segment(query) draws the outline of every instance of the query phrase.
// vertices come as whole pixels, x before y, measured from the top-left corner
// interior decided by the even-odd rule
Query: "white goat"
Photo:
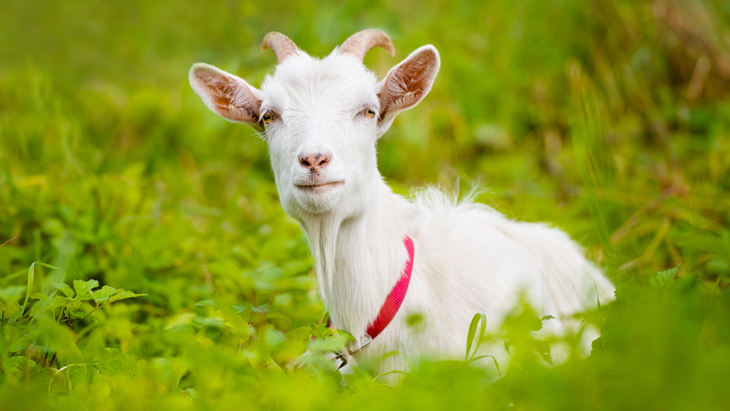
[[[597,300],[612,300],[613,285],[592,265],[564,232],[543,225],[510,221],[492,208],[466,200],[461,202],[433,188],[421,192],[410,202],[392,192],[377,169],[376,144],[400,112],[416,106],[429,92],[440,66],[439,54],[431,44],[418,49],[392,69],[381,82],[362,63],[364,55],[376,45],[394,54],[394,47],[386,34],[377,30],[365,30],[352,36],[324,59],[311,58],[281,33],[268,33],[262,45],[275,51],[279,65],[258,90],[238,77],[201,62],[191,68],[190,83],[209,108],[229,121],[250,124],[268,143],[276,182],[284,210],[302,224],[315,259],[319,290],[336,328],[348,331],[362,343],[369,339],[365,332],[375,320],[394,286],[404,273],[409,256],[403,241],[406,236],[413,240],[415,252],[410,282],[400,308],[385,329],[356,355],[373,359],[392,351],[400,352],[381,364],[382,371],[406,369],[409,356],[428,356],[438,358],[458,358],[464,354],[467,330],[472,316],[479,311],[487,316],[490,329],[494,330],[523,293],[543,313],[557,317],[587,308]],[[405,321],[411,314],[421,314],[424,324],[410,328]],[[559,320],[549,321],[561,328]]]

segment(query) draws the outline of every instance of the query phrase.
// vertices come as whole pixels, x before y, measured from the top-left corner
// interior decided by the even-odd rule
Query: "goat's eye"
[[[274,120],[274,116],[272,112],[271,111],[267,111],[267,112],[263,114],[262,119],[265,124],[269,124],[270,123]]]
[[[365,110],[364,111],[364,116],[368,118],[373,118],[377,115],[375,111],[369,108]]]

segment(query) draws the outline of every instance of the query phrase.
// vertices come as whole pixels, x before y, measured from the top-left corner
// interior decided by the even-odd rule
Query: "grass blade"
[[[39,308],[37,312],[33,316],[30,321],[28,325],[32,324],[33,322],[36,318],[43,310],[48,303],[55,297],[58,291],[59,290],[57,290],[53,292]]]
[[[481,359],[489,357],[492,358],[493,361],[498,372],[500,376],[501,379],[502,377],[501,371],[498,364],[498,363],[496,359],[493,355],[483,355],[481,356],[475,357],[470,360],[469,359],[469,363],[474,362]]]
[[[24,302],[20,311],[21,315],[25,312],[25,308],[31,292],[33,286],[34,278],[34,269],[36,262],[35,262],[33,263],[32,263],[28,271],[28,279],[27,284],[26,295],[24,301]]]
[[[474,349],[474,354],[472,354],[472,358],[476,354],[486,329],[486,315],[481,313],[477,313],[473,318],[470,324],[469,330],[468,332],[467,343],[465,361],[469,361],[469,356],[476,332],[477,327],[481,321],[481,323],[477,343]]]
[[[28,283],[26,291],[26,295],[20,313],[24,313],[34,282],[35,273],[34,269],[36,264],[45,267],[53,269],[58,269],[60,268],[48,264],[35,261],[37,262],[32,263],[28,271]]]

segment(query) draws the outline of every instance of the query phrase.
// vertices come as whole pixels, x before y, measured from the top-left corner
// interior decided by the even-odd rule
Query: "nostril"
[[[321,167],[325,165],[329,162],[330,158],[327,154],[318,153],[315,157],[315,164],[316,166]]]
[[[331,160],[331,154],[319,152],[317,153],[304,154],[299,156],[299,161],[302,166],[309,169],[314,172],[327,165]]]
[[[309,155],[299,156],[299,160],[302,166],[307,167],[311,167],[312,165],[310,162],[310,157]]]

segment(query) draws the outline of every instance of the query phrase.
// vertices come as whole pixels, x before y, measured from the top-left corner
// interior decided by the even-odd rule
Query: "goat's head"
[[[211,110],[230,121],[250,124],[268,143],[272,165],[283,206],[288,213],[299,219],[309,215],[335,211],[347,216],[358,212],[369,204],[369,189],[380,177],[377,170],[376,141],[390,126],[398,113],[413,107],[425,97],[431,87],[440,65],[438,52],[432,45],[423,46],[389,71],[385,79],[379,81],[362,63],[364,55],[374,47],[382,47],[394,54],[393,44],[384,32],[370,29],[354,34],[324,59],[313,58],[303,52],[287,37],[279,33],[268,33],[264,39],[263,49],[270,48],[276,53],[278,64],[273,75],[267,76],[260,90],[249,85],[243,79],[206,64],[196,63],[190,71],[190,84]]]

